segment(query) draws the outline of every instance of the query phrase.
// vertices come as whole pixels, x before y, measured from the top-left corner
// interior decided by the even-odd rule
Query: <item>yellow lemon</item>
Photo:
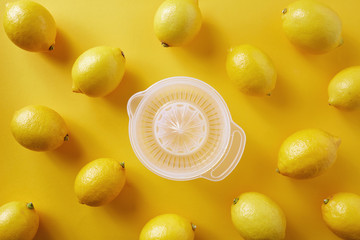
[[[15,2],[7,3],[3,23],[5,31],[10,40],[19,47],[26,50],[36,52],[53,50],[55,42],[56,32],[56,25],[52,16],[48,10],[41,5],[35,2],[27,0],[21,0]]]
[[[360,196],[352,193],[338,193],[324,200],[324,202],[321,207],[322,211],[322,216],[325,222],[330,229],[338,236],[343,239],[352,240],[360,240]]]
[[[0,240],[32,240],[37,232],[39,224],[39,217],[32,203],[18,202],[10,202],[0,207]]]
[[[284,141],[280,148],[278,159],[278,167],[277,171],[283,175],[300,179],[316,177],[320,175],[333,165],[336,159],[337,154],[337,150],[341,142],[340,138],[334,136],[326,132],[319,129],[306,129],[294,133]]]
[[[68,132],[67,127],[62,117],[55,111],[47,107],[39,105],[30,105],[19,110],[15,113],[11,122],[11,130],[13,135],[17,141],[19,143],[26,148],[36,151],[48,151],[53,150],[61,146],[63,142],[68,140]]]
[[[360,66],[353,66],[355,67],[350,67],[343,70],[338,73],[330,82],[328,88],[329,101],[329,105],[342,109],[351,110],[360,107]]]
[[[297,46],[310,52],[319,54],[327,52],[337,47],[343,43],[343,40],[341,35],[342,27],[341,21],[338,15],[330,8],[316,1],[310,0],[301,0],[292,3],[282,11],[282,18],[283,22],[282,26],[285,34],[292,43]]]
[[[86,51],[78,57],[72,68],[73,92],[83,93],[92,97],[101,97],[106,95],[113,91],[118,86],[122,79],[125,71],[125,57],[121,49],[105,46],[100,46],[98,47],[92,48]]]
[[[154,22],[154,30],[157,37],[161,42],[164,47],[180,46],[187,43],[193,39],[199,31],[201,27],[202,21],[201,13],[198,4],[197,0],[165,0],[160,6],[157,11],[155,15]]]
[[[231,207],[231,216],[233,224],[243,238],[247,240],[259,240],[263,239],[270,240],[281,240],[285,238],[286,224],[286,218],[281,208],[273,201],[268,197],[262,194],[255,192],[247,192],[234,199],[233,204]]]
[[[226,63],[226,67],[228,75],[232,81],[236,84],[239,89],[244,93],[252,95],[270,95],[271,91],[275,88],[277,74],[273,64],[271,60],[264,52],[257,48],[251,45],[242,45],[235,47],[231,48],[228,53]]]
[[[108,158],[99,158],[89,163],[82,168],[76,177],[74,187],[75,193],[78,199],[81,204],[85,204],[89,206],[100,206],[108,203],[115,199],[121,191],[125,183],[126,178],[125,175],[125,167],[124,163],[120,163],[114,159]]]
[[[194,233],[196,226],[186,219],[176,214],[163,214],[165,215],[160,215],[148,221],[141,231],[139,240],[194,240]]]

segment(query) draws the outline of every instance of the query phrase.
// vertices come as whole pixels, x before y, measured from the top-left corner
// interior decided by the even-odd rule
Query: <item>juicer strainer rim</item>
[[[205,82],[195,78],[183,76],[172,77],[163,79],[153,84],[146,89],[133,95],[128,102],[128,113],[132,118],[129,123],[129,136],[132,147],[137,157],[144,166],[156,174],[162,177],[173,180],[189,180],[199,178],[203,174],[212,169],[221,160],[229,146],[231,131],[231,127],[230,127],[232,120],[230,112],[225,101],[219,93],[211,86]],[[135,126],[139,116],[139,111],[141,111],[144,106],[144,104],[152,95],[155,92],[160,88],[170,85],[174,85],[174,79],[175,80],[182,84],[197,87],[208,93],[211,98],[219,104],[219,108],[221,112],[220,115],[225,117],[224,118],[225,131],[224,129],[223,143],[218,154],[215,155],[211,161],[204,166],[196,170],[188,173],[184,172],[178,173],[164,170],[151,162],[147,158],[135,137],[137,128]],[[138,96],[143,95],[133,114],[130,113],[130,104],[133,98]],[[185,81],[189,80],[189,82]]]

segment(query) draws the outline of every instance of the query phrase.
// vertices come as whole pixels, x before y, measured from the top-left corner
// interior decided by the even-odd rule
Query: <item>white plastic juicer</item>
[[[220,181],[230,174],[239,162],[245,148],[246,136],[242,128],[232,121],[228,107],[219,93],[213,88],[202,81],[188,77],[172,77],[157,82],[144,91],[136,93],[129,99],[127,107],[129,118],[129,136],[132,147],[139,160],[152,172],[162,177],[173,180],[189,180],[197,178],[203,178],[213,181]]]

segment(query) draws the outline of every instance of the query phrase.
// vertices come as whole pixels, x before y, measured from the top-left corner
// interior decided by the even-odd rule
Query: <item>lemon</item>
[[[3,23],[5,31],[10,40],[19,47],[26,50],[36,52],[53,50],[55,42],[56,32],[56,25],[52,16],[48,10],[41,5],[35,2],[27,0],[21,0],[15,2],[7,3]]]
[[[251,45],[240,45],[230,49],[226,61],[226,67],[228,75],[232,81],[236,84],[239,89],[244,93],[252,95],[270,95],[271,91],[275,88],[277,74],[273,64],[271,60],[264,52],[257,48]]]
[[[108,203],[115,199],[121,191],[125,183],[126,178],[125,175],[125,167],[124,163],[120,163],[113,159],[109,158],[99,158],[89,163],[82,168],[76,177],[74,187],[75,193],[78,199],[81,204],[85,204],[89,206],[100,206]]]
[[[341,238],[349,240],[360,240],[360,196],[353,193],[338,193],[324,200],[324,202],[321,208],[322,210],[322,216],[324,220],[327,225],[335,234]]]
[[[338,15],[330,8],[316,1],[310,0],[301,0],[292,3],[281,12],[283,13],[282,18],[283,22],[282,26],[286,36],[295,45],[312,53],[318,54],[327,52],[339,46],[344,42],[341,35],[342,27],[341,21]]]
[[[306,129],[294,133],[284,141],[280,148],[278,159],[278,167],[277,171],[282,174],[289,177],[302,179],[315,177],[320,175],[333,165],[336,159],[337,154],[337,150],[341,142],[340,138],[334,136],[320,129]]]
[[[101,97],[106,95],[113,91],[118,86],[122,79],[125,71],[125,57],[121,49],[105,46],[100,46],[89,49],[79,56],[72,68],[73,92],[83,93],[92,97]]]
[[[154,19],[154,30],[157,37],[161,42],[164,47],[180,46],[187,43],[193,39],[199,31],[201,27],[202,22],[202,18],[200,10],[198,6],[197,0],[166,0],[161,4],[156,13]]]
[[[55,111],[47,107],[39,105],[30,105],[19,110],[15,113],[11,122],[11,130],[13,135],[17,141],[19,143],[26,148],[36,151],[48,151],[53,150],[61,146],[63,142],[68,140],[68,132],[67,127],[62,117]]]
[[[353,66],[355,67],[350,67],[343,70],[338,73],[330,82],[328,88],[329,101],[329,105],[342,109],[351,110],[360,107],[360,66]]]
[[[164,214],[156,217],[147,222],[141,231],[139,240],[194,240],[194,231],[196,228],[196,226],[186,219],[176,214]]]
[[[243,238],[247,240],[281,240],[285,238],[286,222],[285,216],[281,208],[273,201],[268,197],[262,194],[255,192],[247,192],[234,199],[233,204],[231,207],[231,216],[233,224]]]
[[[39,224],[39,217],[32,203],[18,202],[10,202],[0,207],[0,240],[32,240],[37,232]]]

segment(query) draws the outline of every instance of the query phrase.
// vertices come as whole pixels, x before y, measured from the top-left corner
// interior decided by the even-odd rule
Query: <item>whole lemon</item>
[[[281,12],[283,13],[282,18],[283,23],[282,26],[286,36],[295,45],[312,53],[319,54],[327,52],[339,46],[344,42],[341,35],[342,27],[341,21],[338,15],[331,9],[323,4],[313,0],[301,0],[292,3]]]
[[[324,200],[324,202],[321,207],[322,211],[322,215],[323,219],[332,232],[334,232],[338,236],[343,239],[352,240],[360,240],[360,196],[356,194],[352,193],[342,193],[338,193]]]
[[[68,130],[64,120],[57,112],[47,107],[39,105],[30,105],[19,110],[15,113],[11,122],[11,131],[17,142],[26,148],[36,151],[48,151],[53,150],[61,146],[63,142],[68,140]]]
[[[160,6],[157,11],[155,15],[154,22],[154,30],[157,37],[161,42],[164,47],[180,46],[187,43],[193,39],[199,31],[201,27],[202,22],[202,18],[200,10],[198,6],[197,0],[165,0]]]
[[[120,83],[123,77],[125,70],[125,62],[126,62],[124,54],[121,50],[122,49],[105,46],[100,46],[89,49],[78,57],[73,66],[72,70],[73,88],[72,86],[73,92],[83,93],[92,97],[101,97],[106,95],[113,91]]]
[[[15,2],[7,3],[3,22],[3,24],[5,31],[10,40],[19,47],[25,50],[36,52],[53,50],[55,44],[56,30],[56,25],[52,16],[48,10],[38,3],[28,0],[21,0]]]
[[[234,199],[233,204],[231,207],[231,216],[233,224],[243,238],[247,240],[258,240],[262,239],[271,240],[281,240],[285,238],[286,224],[286,218],[281,208],[273,201],[268,197],[260,193],[254,192],[247,192]]]
[[[75,193],[78,199],[81,204],[85,204],[89,206],[100,206],[108,203],[115,199],[121,191],[124,185],[126,180],[125,173],[125,167],[124,163],[120,163],[112,158],[99,158],[89,163],[82,168],[76,177],[74,187]]]
[[[275,87],[277,75],[275,68],[270,58],[262,51],[256,47],[247,44],[234,47],[229,50],[226,61],[226,67],[228,75],[230,78],[242,92],[247,94],[254,95],[270,95],[271,92]]]
[[[147,222],[141,231],[139,240],[194,240],[194,231],[196,228],[196,226],[186,219],[176,214],[164,214],[156,217]]]
[[[341,142],[340,138],[334,136],[320,129],[305,129],[294,133],[283,142],[280,148],[278,159],[278,167],[277,171],[283,175],[298,179],[310,178],[318,176],[325,172],[329,168],[332,166],[336,159],[337,154],[337,150]]]
[[[343,70],[338,73],[330,82],[328,87],[329,105],[342,109],[351,110],[360,107],[360,66],[353,66],[355,67],[350,67]]]
[[[36,234],[38,229],[39,223],[39,217],[32,203],[18,202],[10,202],[0,207],[0,240],[32,240]]]

